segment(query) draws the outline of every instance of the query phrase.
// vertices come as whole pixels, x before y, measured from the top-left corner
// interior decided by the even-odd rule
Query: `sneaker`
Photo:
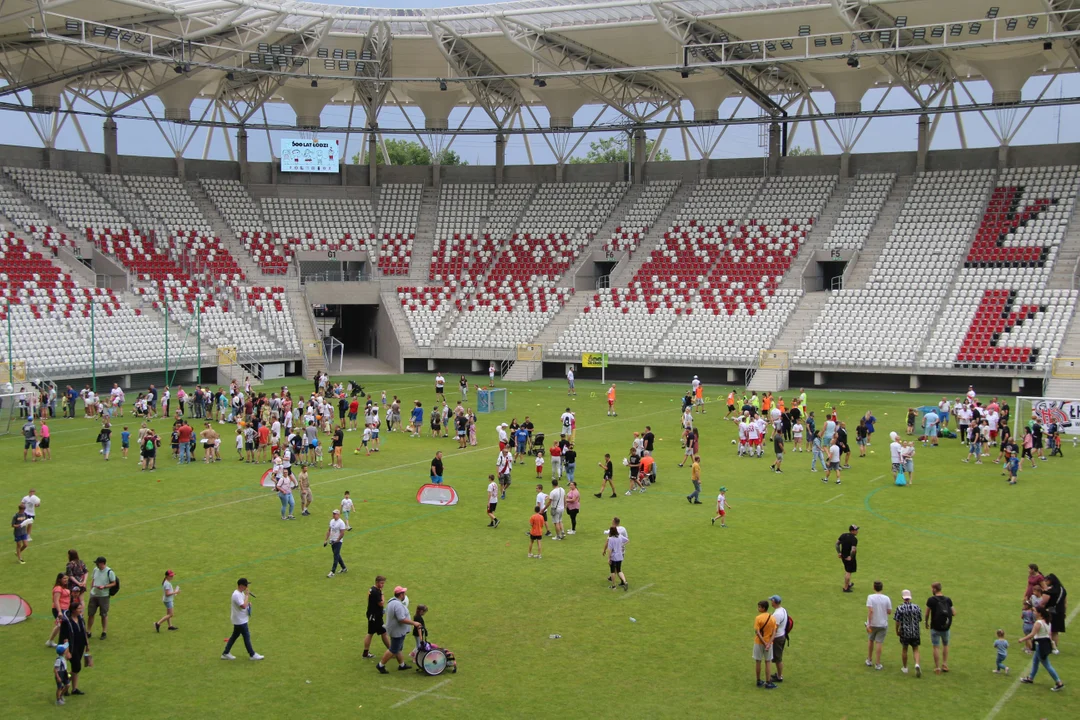
[[[264,656],[261,655],[257,653],[250,655],[249,658],[250,660],[255,661],[259,661],[264,659]]]
[[[901,670],[903,674],[907,674],[908,672],[908,668],[906,667],[902,667]]]
[[[573,535],[576,534],[576,530],[569,530],[571,531],[567,531],[568,536],[569,535]]]
[[[1010,671],[1010,669],[1007,665],[1005,668],[1005,674],[1008,675]]]
[[[688,503],[693,504],[693,502],[690,496],[687,496],[686,500],[687,498]]]
[[[330,572],[329,574],[328,572],[327,578],[332,578],[336,575],[335,574],[334,572]]]
[[[534,558],[534,555],[530,553],[528,554],[528,558]]]
[[[381,664],[377,664],[376,668],[380,674],[388,674],[388,670],[380,663]]]
[[[160,624],[159,622],[155,622],[154,624],[155,630],[156,632],[160,632]]]
[[[107,636],[106,632],[103,631],[100,636],[99,639],[104,640],[108,637]]]
[[[711,524],[714,525],[715,525],[715,518],[711,519]]]
[[[56,700],[56,704],[61,706],[65,705],[65,701],[63,698],[59,698]]]
[[[617,496],[618,495],[614,492],[612,492],[612,494],[608,497],[612,498],[616,498]]]
[[[1033,680],[1031,678],[1027,677],[1022,677],[1020,680],[1021,683],[1026,684],[1033,684]]]
[[[235,660],[236,658],[232,654],[228,653],[224,653],[221,655],[221,659],[226,660]]]
[[[825,477],[823,477],[822,480],[822,482],[827,484],[828,482],[827,478]]]
[[[500,520],[496,518],[494,527],[496,528],[499,526],[500,522]]]
[[[839,479],[837,479],[835,483],[835,484],[839,485],[841,484],[841,480]]]
[[[771,677],[771,681],[776,683],[780,683],[783,682],[783,678],[775,674],[774,673]]]
[[[1056,655],[1060,653],[1059,649],[1056,647],[1054,647],[1052,651],[1052,654]]]
[[[756,682],[757,687],[763,687],[765,684],[765,682],[760,680],[757,680],[757,684]]]
[[[79,689],[76,689],[71,692],[71,695],[86,695],[83,691]]]
[[[646,492],[645,488],[640,488],[638,492],[640,493],[638,494],[643,494]]]
[[[692,504],[703,504],[703,503],[699,501],[696,501]]]
[[[1064,687],[1064,683],[1059,683],[1057,684],[1051,688],[1051,691],[1056,692],[1060,691]]]
[[[630,496],[632,495],[632,491],[631,490],[627,490],[625,494],[626,496]]]
[[[763,687],[767,690],[776,689],[777,685],[770,681],[771,682],[766,682]]]
[[[542,555],[539,555],[539,554],[534,557],[537,559],[542,559]]]
[[[628,592],[629,588],[629,582],[623,584],[623,586],[624,592]]]
[[[397,668],[399,671],[403,671],[407,670],[412,669],[412,666],[406,663],[407,664],[402,664]]]
[[[178,626],[168,626],[167,629],[169,631],[175,631],[179,629]]]
[[[48,648],[54,648],[56,647],[56,643],[52,641],[47,641],[45,645]]]
[[[865,661],[865,665],[868,667],[872,667],[873,665],[872,661],[870,659],[866,659]]]
[[[363,660],[364,659],[374,659],[375,657],[374,655],[366,651],[364,651],[362,655]]]
[[[879,671],[883,670],[884,666],[882,664],[878,664],[876,665],[875,666],[875,670]]]
[[[594,494],[594,497],[598,498],[602,498],[602,493],[598,493]]]
[[[490,521],[487,527],[492,528],[494,527],[494,521]]]
[[[922,673],[920,665],[916,664],[915,667],[915,673],[917,678],[921,678],[922,674]]]

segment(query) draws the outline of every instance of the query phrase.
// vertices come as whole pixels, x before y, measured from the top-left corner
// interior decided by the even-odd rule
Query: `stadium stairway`
[[[321,336],[319,334],[311,306],[307,301],[303,291],[289,289],[285,292],[293,315],[294,325],[298,332],[303,356],[303,375],[307,378],[313,378],[318,371],[327,371]]]
[[[386,309],[394,331],[399,347],[402,356],[414,357],[419,354],[419,349],[416,343],[414,334],[406,318],[398,297],[395,284],[391,289],[384,288],[380,294],[381,305]]]
[[[249,283],[254,283],[264,275],[259,267],[253,261],[250,254],[216,208],[201,186],[197,181],[185,181],[185,188],[204,218],[210,223],[213,234],[219,238],[235,259],[247,278]]]
[[[625,253],[617,257],[618,261],[628,260],[610,276],[610,287],[626,287],[643,264],[648,260],[653,249],[663,241],[663,236],[669,227],[673,225],[677,215],[696,188],[696,183],[683,183],[672,197],[667,206],[659,216],[653,227],[649,228],[638,248],[637,252],[629,256]]]
[[[434,245],[439,197],[439,189],[425,187],[423,191],[412,255],[408,277],[412,284],[420,285],[428,282],[428,276]],[[403,278],[395,277],[395,284],[402,284]]]
[[[840,178],[835,187],[821,215],[814,224],[805,242],[799,250],[799,259],[785,275],[778,289],[801,289],[803,280],[802,275],[802,269],[817,251],[823,250],[825,241],[829,238],[833,228],[844,208],[855,182],[853,178]]]
[[[1074,379],[1051,376],[1043,389],[1042,394],[1048,397],[1070,400],[1080,399],[1080,379]],[[1080,315],[1074,315],[1064,342],[1058,357],[1065,358],[1080,358]],[[1032,395],[1036,390],[1028,390]]]
[[[544,329],[540,335],[534,341],[546,347],[555,343],[559,337],[581,313],[582,309],[593,300],[593,293],[585,290],[575,293]]]
[[[892,232],[904,204],[914,185],[915,176],[898,176],[890,192],[874,226],[859,253],[855,265],[848,274],[847,288],[864,288]]]
[[[812,327],[815,319],[820,315],[827,301],[828,292],[824,291],[805,293],[796,309],[789,319],[784,329],[773,345],[772,349],[789,352],[789,357],[793,357],[796,350],[801,344]]]

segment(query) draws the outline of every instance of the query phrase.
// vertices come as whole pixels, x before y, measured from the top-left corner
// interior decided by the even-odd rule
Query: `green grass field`
[[[937,399],[927,395],[809,391],[811,410],[836,402],[850,429],[868,408],[880,419],[872,456],[853,460],[839,487],[809,472],[810,456],[789,453],[782,476],[769,472],[769,460],[738,459],[731,441],[736,431],[715,399],[728,388],[710,388],[709,413],[699,417],[705,505],[688,506],[689,471],[679,468],[679,386],[619,383],[619,417],[607,418],[600,384],[578,382],[578,479],[583,497],[577,536],[545,544],[543,560],[526,559],[526,529],[534,498],[532,466],[517,466],[509,498],[499,504],[500,529],[485,527],[486,476],[495,469],[496,422],[529,415],[551,439],[567,401],[564,382],[512,385],[506,416],[480,416],[479,446],[458,452],[455,441],[383,433],[383,452],[368,458],[351,454],[360,433],[348,433],[344,470],[313,470],[314,516],[281,523],[278,499],[256,482],[262,469],[238,463],[226,432],[222,464],[176,467],[163,446],[156,474],[138,472],[137,459],[121,460],[117,424],[112,462],[101,461],[90,420],[53,421],[53,462],[23,465],[18,430],[0,441],[0,495],[9,517],[31,485],[43,499],[25,566],[17,565],[9,544],[0,563],[0,593],[19,593],[35,607],[30,621],[0,629],[0,689],[9,717],[143,717],[306,716],[518,717],[550,712],[562,717],[729,717],[866,718],[883,716],[985,718],[1010,690],[997,718],[1080,717],[1080,644],[1065,637],[1054,663],[1068,687],[1055,695],[1043,670],[1034,686],[1015,685],[1030,663],[1020,647],[1020,603],[1029,561],[1080,589],[1080,501],[1072,483],[1077,465],[1075,450],[1022,473],[1017,487],[1007,487],[997,465],[967,466],[955,441],[917,452],[915,486],[897,489],[890,482],[887,431],[903,429],[905,408]],[[57,709],[52,703],[49,591],[70,547],[88,561],[102,553],[122,579],[123,591],[113,599],[108,640],[93,642],[95,664],[79,681],[86,694]],[[957,607],[948,675],[901,675],[899,642],[889,635],[882,673],[865,667],[865,597],[877,578],[897,605],[906,587],[923,606],[932,581],[941,581]],[[431,640],[456,652],[460,672],[435,679],[407,672],[378,675],[373,662],[361,659],[366,591],[377,572],[408,588],[412,606],[428,604]],[[785,658],[785,683],[770,693],[755,687],[751,651],[756,601],[780,593],[797,625]],[[619,497],[596,499],[603,453],[622,460],[634,432],[648,423],[657,434],[659,482],[644,495],[624,496],[625,472],[618,466]],[[229,631],[228,597],[243,574],[257,597],[250,628],[262,663],[218,659]],[[346,489],[358,505],[343,551],[350,573],[327,580],[332,554],[321,546],[327,520]],[[608,590],[602,533],[617,513],[631,536],[624,567],[633,592]],[[456,508],[421,506],[414,497],[438,448],[445,450],[446,480],[462,497]],[[832,545],[851,522],[861,525],[856,592],[841,594],[842,570]],[[432,403],[431,377],[363,378],[366,389]],[[153,632],[162,611],[160,582],[166,567],[177,571],[176,633]],[[1001,626],[1012,644],[1009,677],[994,675],[994,632]],[[710,526],[717,488],[728,486],[729,529]],[[932,668],[928,632],[924,632],[923,669]]]

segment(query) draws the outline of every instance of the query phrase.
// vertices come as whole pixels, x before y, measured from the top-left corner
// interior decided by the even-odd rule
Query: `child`
[[[611,497],[616,497],[616,492],[613,480],[613,466],[610,454],[605,454],[603,462],[598,462],[598,466],[604,470],[602,485],[600,492],[593,495],[598,498],[602,497],[605,488],[610,485],[611,493]]]
[[[345,491],[340,506],[342,517],[346,524],[346,530],[351,531],[352,529],[349,518],[354,506],[353,500],[351,499],[349,491]]]
[[[534,513],[530,518],[530,541],[528,557],[542,559],[542,535],[544,526],[546,522],[544,516],[540,514],[541,506],[537,505],[534,509]],[[534,542],[536,543],[537,549],[537,553],[535,556],[532,551]]]
[[[314,454],[314,463],[316,467],[322,468],[323,452],[322,444],[317,437],[311,439],[311,449]]]
[[[964,463],[968,463],[973,456],[975,459],[975,464],[982,464],[981,460],[982,448],[982,438],[980,432],[980,428],[974,425],[969,428],[969,452],[966,458],[962,459]]]
[[[793,447],[793,451],[798,452],[804,452],[803,438],[804,430],[803,426],[801,422],[796,422],[792,427]]]
[[[238,455],[238,461],[244,462],[244,442],[243,431],[241,428],[237,428],[236,433],[235,448]]]
[[[545,460],[544,457],[544,453],[543,449],[537,449],[536,452],[535,469],[536,467],[536,477],[541,478],[543,474],[543,469]]]
[[[536,503],[543,520],[543,528],[546,537],[551,535],[548,523],[548,518],[546,508],[548,495],[543,492],[543,484],[537,484],[536,487],[537,492]]]
[[[255,463],[255,441],[257,433],[255,429],[249,424],[244,428],[244,445],[246,458],[246,462],[251,463]]]
[[[812,461],[811,472],[815,471],[817,463],[820,462],[825,470],[827,468],[824,457],[824,456],[820,434],[812,431]]]
[[[366,456],[370,456],[370,450],[369,445],[370,437],[371,433],[370,426],[365,425],[362,435],[362,448],[366,451]],[[361,448],[357,448],[357,452],[358,454]]]
[[[303,465],[297,478],[298,479],[302,511],[300,515],[305,516],[310,515],[309,509],[312,502],[312,495],[309,482],[307,468]]]
[[[1024,601],[1021,617],[1024,636],[1030,635],[1036,619],[1036,615],[1032,603],[1030,599]],[[1025,648],[1024,649],[1025,654],[1031,654],[1033,650],[1032,641],[1029,639],[1024,641]]]
[[[386,406],[387,404],[387,395],[385,390],[383,390],[381,394],[381,405]]]
[[[721,519],[721,527],[726,528],[725,520],[726,512],[728,505],[726,499],[726,486],[721,486],[717,501],[717,514],[711,521],[714,526],[717,519]]]
[[[994,643],[995,648],[997,653],[995,674],[1004,672],[1007,676],[1009,672],[1009,667],[1003,664],[1007,656],[1009,644],[1005,637],[1005,633],[1003,629],[998,629],[996,633],[997,638]]]
[[[430,421],[431,437],[435,438],[439,437],[441,430],[441,413],[437,407],[433,407],[431,412]]]
[[[62,643],[56,646],[57,657],[53,665],[54,676],[57,688],[56,695],[56,705],[65,705],[64,695],[67,693],[69,686],[69,680],[66,659],[70,657],[67,643]]]
[[[122,456],[125,461],[128,457],[128,453],[130,442],[130,434],[128,426],[124,426],[121,434],[122,450]]]
[[[426,642],[427,631],[424,616],[429,609],[426,605],[422,604],[417,607],[412,619],[419,624],[414,627],[412,633],[415,639],[416,645],[416,649],[410,653],[411,657],[415,658],[419,651],[422,643]]]
[[[174,596],[180,592],[180,588],[178,585],[174,587],[171,582],[174,577],[174,571],[170,570],[166,570],[162,584],[163,594],[162,601],[166,609],[166,615],[158,621],[154,623],[156,632],[160,632],[160,625],[167,622],[167,629],[171,631],[179,629],[172,624],[174,612]]]
[[[915,424],[915,412],[914,408],[908,408],[907,419],[907,435],[913,435]]]

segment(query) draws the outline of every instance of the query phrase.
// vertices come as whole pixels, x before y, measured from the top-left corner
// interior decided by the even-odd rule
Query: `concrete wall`
[[[379,166],[377,181],[379,185],[406,183],[422,183],[427,186],[432,185],[432,168],[428,166],[391,166]]]
[[[609,164],[568,164],[564,166],[564,182],[618,182],[626,180],[626,163],[611,163]]]
[[[478,166],[470,165],[468,166],[453,166],[441,168],[441,175],[444,182],[451,183],[484,183],[493,184],[495,181],[495,166]]]
[[[226,161],[199,160],[185,159],[185,173],[188,179],[194,180],[202,177],[215,179],[234,180],[240,180],[240,168],[239,163]]]
[[[916,153],[884,153],[882,154],[853,154],[850,158],[850,170],[853,175],[890,172],[900,175],[912,175],[916,172],[917,157]]]
[[[378,359],[390,365],[399,372],[404,372],[404,365],[398,340],[386,307],[380,304],[377,315],[376,323],[377,353]]]
[[[305,293],[309,302],[315,304],[372,305],[378,304],[380,300],[380,287],[378,282],[309,282],[304,285]],[[380,333],[379,338],[380,346],[383,341],[383,337]]]

